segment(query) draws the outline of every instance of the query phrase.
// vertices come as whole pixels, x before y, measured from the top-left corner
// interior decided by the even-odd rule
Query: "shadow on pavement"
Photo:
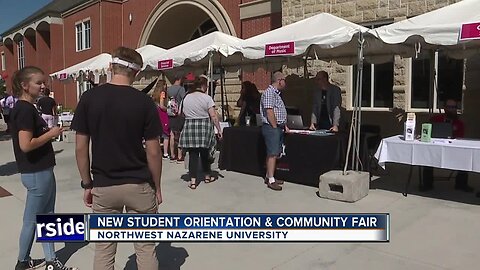
[[[10,176],[15,174],[19,172],[18,171],[17,167],[16,162],[12,161],[2,165],[0,165],[0,176]]]
[[[88,245],[88,243],[86,242],[76,243],[66,242],[64,247],[56,252],[57,257],[62,263],[66,264],[66,263],[70,258],[73,254],[74,254],[80,249]]]
[[[405,199],[412,195],[429,198],[433,198],[442,200],[462,203],[474,205],[480,205],[480,198],[476,197],[474,192],[465,192],[454,189],[454,178],[444,177],[441,176],[441,170],[435,170],[434,189],[426,192],[419,192],[419,168],[414,166],[412,173],[412,179],[408,189],[408,195],[407,197],[403,197],[402,193],[404,193],[407,181],[408,180],[409,166],[400,164],[392,165],[387,165],[387,171],[381,173],[380,177],[370,183],[370,189],[377,189],[391,191],[397,193]],[[477,184],[480,174],[469,173],[469,185],[474,187],[478,191],[480,190]],[[392,167],[395,166],[394,170],[389,170],[389,167]]]
[[[159,262],[159,269],[166,270],[179,270],[184,263],[186,259],[189,255],[187,251],[182,247],[173,247],[170,242],[162,242],[157,245],[156,250],[157,257]],[[134,254],[129,257],[124,270],[136,270],[138,269],[136,261],[136,255]]]
[[[4,131],[0,131],[0,141],[7,141],[11,139],[11,138],[10,134],[9,134]]]

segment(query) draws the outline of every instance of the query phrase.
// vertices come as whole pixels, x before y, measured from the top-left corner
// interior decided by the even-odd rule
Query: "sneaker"
[[[283,185],[284,183],[284,181],[283,180],[275,179],[275,182],[280,185]],[[264,183],[267,184],[269,183],[269,180],[266,176],[264,179]]]
[[[45,259],[31,259],[27,261],[17,261],[17,263],[15,267],[15,270],[22,270],[35,269],[45,265]]]
[[[163,159],[169,159],[169,156],[167,155],[162,155]]]
[[[276,191],[280,191],[282,190],[282,186],[281,186],[276,182],[271,183],[268,181],[266,181],[266,183],[267,187],[271,189]]]
[[[74,267],[68,267],[66,266],[61,262],[57,259],[53,260],[55,261],[48,261],[46,262],[46,266],[45,270],[78,270],[78,268]]]

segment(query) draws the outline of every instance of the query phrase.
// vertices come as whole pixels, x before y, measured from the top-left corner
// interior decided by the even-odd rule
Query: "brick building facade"
[[[79,0],[69,1],[55,0],[46,6],[7,31],[3,34],[3,44],[0,48],[2,59],[0,67],[6,78],[8,89],[11,85],[11,75],[22,66],[35,65],[50,73],[63,69],[104,52],[111,52],[120,45],[135,48],[148,44],[152,44],[165,48],[170,48],[212,31],[217,30],[242,38],[247,38],[281,26],[281,1],[277,0],[153,0]],[[72,81],[64,82],[52,79],[49,83],[57,102],[68,108],[75,108],[80,93],[89,87]],[[238,97],[238,76],[234,75],[237,80],[227,80],[227,84],[235,85],[233,92],[237,92],[229,98],[232,102]],[[246,78],[267,82],[265,72],[254,74],[245,74]]]

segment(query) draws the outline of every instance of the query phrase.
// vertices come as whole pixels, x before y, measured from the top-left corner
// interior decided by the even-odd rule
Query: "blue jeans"
[[[36,214],[46,214],[54,212],[56,192],[56,185],[53,167],[45,170],[33,173],[21,173],[21,180],[27,191],[27,196],[24,213],[22,230],[21,230],[19,242],[19,261],[27,261],[30,257],[30,253],[34,239],[36,228]],[[46,261],[53,261],[56,257],[53,243],[42,243]]]

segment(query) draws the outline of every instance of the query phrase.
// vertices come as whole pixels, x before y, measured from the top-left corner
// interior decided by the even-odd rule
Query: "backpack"
[[[4,115],[9,115],[11,110],[14,108],[16,103],[18,99],[12,96],[7,96],[9,97],[6,97],[3,104],[2,105],[2,110]],[[9,99],[10,97],[10,101],[9,103]]]
[[[167,103],[167,114],[170,116],[175,117],[179,115],[179,105],[177,100],[180,92],[181,88],[179,88],[176,94],[176,95],[169,97],[169,99]]]
[[[174,116],[172,117],[178,116],[179,112],[179,108],[178,104],[176,100],[176,96],[171,96],[173,97],[169,97],[169,99],[167,103],[167,114],[170,116]]]

